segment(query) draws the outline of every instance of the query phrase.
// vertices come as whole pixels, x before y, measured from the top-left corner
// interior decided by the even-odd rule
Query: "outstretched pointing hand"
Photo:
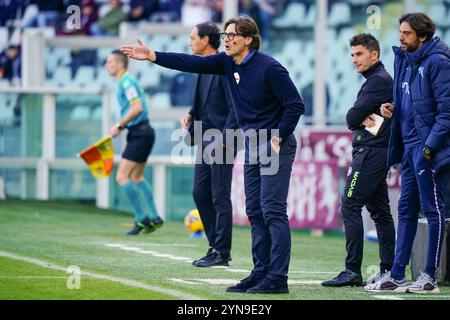
[[[130,58],[138,60],[148,60],[152,61],[152,62],[156,60],[156,56],[155,52],[146,46],[138,36],[136,39],[138,45],[125,45],[121,46],[121,51]]]

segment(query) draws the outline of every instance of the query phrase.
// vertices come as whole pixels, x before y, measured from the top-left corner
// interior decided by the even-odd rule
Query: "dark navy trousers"
[[[442,172],[436,172],[431,167],[429,161],[424,158],[422,145],[414,148],[405,149],[402,160],[401,177],[401,193],[398,205],[398,213],[399,217],[397,233],[396,251],[392,275],[395,279],[402,279],[405,275],[405,270],[410,260],[412,248],[416,233],[418,224],[419,212],[423,213],[427,219],[428,225],[428,243],[425,272],[434,279],[439,265],[442,246],[445,229],[445,213],[443,197],[444,179]]]
[[[276,281],[287,282],[287,277],[290,259],[291,247],[291,241],[290,228],[287,213],[287,198],[293,161],[296,153],[297,145],[295,137],[292,133],[282,144],[278,156],[272,149],[269,142],[261,143],[255,148],[246,140],[245,150],[246,154],[246,161],[244,167],[244,179],[246,202],[246,212],[251,225],[252,252],[254,267],[252,274],[258,277],[263,277],[267,276],[271,279]]]
[[[224,160],[222,165],[209,160],[205,161],[200,153],[201,149],[197,149],[197,159],[202,158],[201,161],[196,161],[194,172],[194,179],[193,198],[200,215],[210,247],[215,249],[220,252],[222,256],[229,257],[232,243],[232,215],[231,188],[233,164],[226,164]],[[203,149],[207,147],[211,142],[203,141]]]
[[[388,170],[386,158],[387,158],[387,149],[383,148],[369,147],[365,146],[363,147],[354,147],[352,153],[352,161],[347,178],[345,190],[342,200],[341,212],[344,223],[346,240],[346,246],[347,256],[345,262],[346,268],[357,273],[361,273],[361,268],[363,257],[364,233],[362,215],[362,209],[365,205],[371,217],[375,223],[378,238],[380,262],[380,271],[391,270],[394,258],[395,236],[395,228],[390,210],[387,185],[386,180]]]

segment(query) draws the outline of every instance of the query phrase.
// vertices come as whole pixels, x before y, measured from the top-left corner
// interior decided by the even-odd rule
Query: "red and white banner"
[[[351,161],[352,141],[351,133],[347,130],[333,131],[302,130],[297,136],[298,149],[293,165],[287,202],[288,214],[291,227],[296,228],[332,229],[339,228],[340,224],[338,220],[340,207],[340,194],[343,190],[348,167]],[[232,188],[233,222],[238,225],[250,225],[245,212],[245,200],[243,167],[240,163],[234,167]],[[389,187],[398,187],[398,173],[388,175],[388,183]]]

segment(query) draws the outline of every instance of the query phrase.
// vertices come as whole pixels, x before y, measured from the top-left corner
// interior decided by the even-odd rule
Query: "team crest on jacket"
[[[234,73],[234,77],[235,79],[237,84],[239,84],[240,80],[240,75],[236,72]]]
[[[424,77],[423,70],[424,72],[424,67],[419,67],[418,71],[422,78]]]

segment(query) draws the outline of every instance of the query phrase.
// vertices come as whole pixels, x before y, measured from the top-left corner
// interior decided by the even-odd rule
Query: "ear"
[[[427,36],[421,36],[423,37],[418,37],[419,41],[423,43],[426,41]]]
[[[253,38],[249,36],[247,36],[246,38],[245,36],[244,42],[246,46],[250,46],[251,42],[252,44]]]
[[[371,52],[371,55],[374,60],[378,60],[380,56],[380,52],[379,52],[375,50]]]
[[[203,45],[206,45],[204,46],[208,45],[209,41],[209,36],[206,35],[202,38],[201,38]]]

